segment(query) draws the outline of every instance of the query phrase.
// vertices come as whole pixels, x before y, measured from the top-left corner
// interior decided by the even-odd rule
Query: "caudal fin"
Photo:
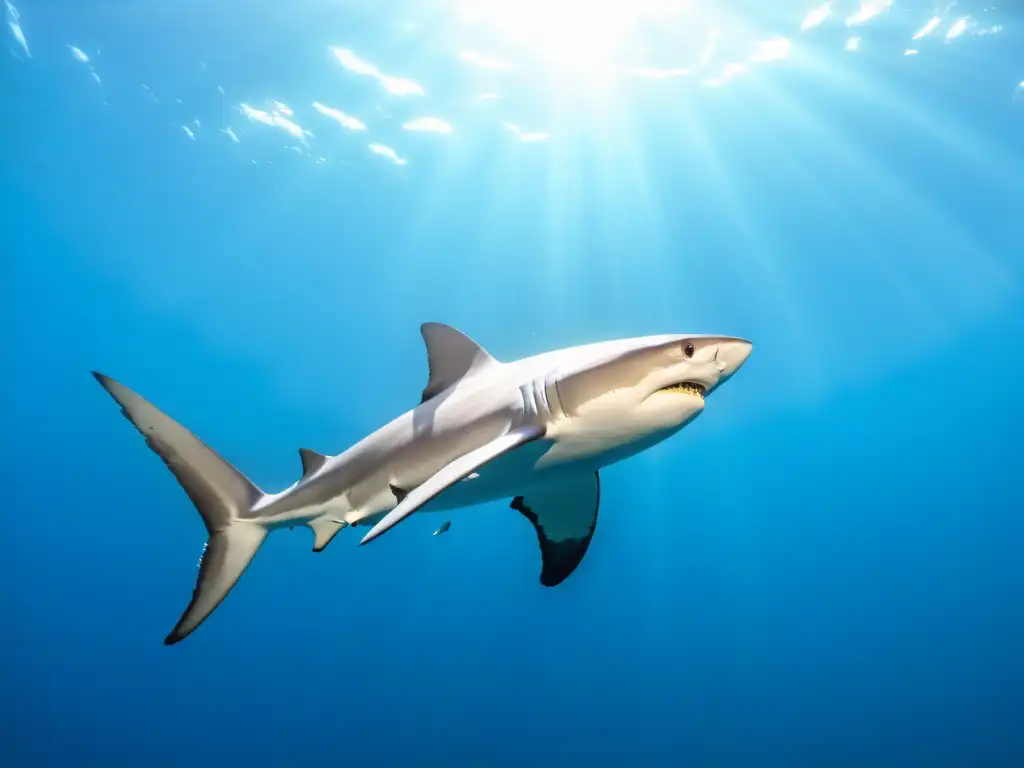
[[[147,445],[160,456],[190,497],[210,534],[200,562],[198,577],[191,601],[177,624],[163,642],[168,645],[178,642],[195,630],[223,600],[252,559],[267,535],[267,530],[257,522],[241,518],[263,495],[259,488],[190,432],[137,394],[109,377],[93,371],[94,376],[122,408],[122,412],[146,439]]]

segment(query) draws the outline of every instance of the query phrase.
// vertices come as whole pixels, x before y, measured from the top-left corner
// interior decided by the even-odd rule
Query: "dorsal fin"
[[[494,358],[478,344],[460,331],[450,326],[434,322],[428,322],[421,325],[421,332],[427,349],[429,372],[428,384],[423,391],[421,402],[425,402],[468,375],[496,362]]]
[[[305,478],[313,474],[319,470],[327,460],[327,456],[306,448],[300,448],[299,453],[303,471],[302,477]]]

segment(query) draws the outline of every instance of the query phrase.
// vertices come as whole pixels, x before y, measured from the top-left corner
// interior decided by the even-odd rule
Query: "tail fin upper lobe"
[[[163,642],[168,645],[178,642],[197,628],[222,601],[251,561],[268,533],[257,521],[242,519],[241,514],[250,509],[263,495],[259,488],[190,432],[137,394],[109,377],[93,372],[99,382],[121,407],[123,413],[146,439],[147,444],[160,456],[190,497],[203,520],[209,534],[191,601],[177,624]]]

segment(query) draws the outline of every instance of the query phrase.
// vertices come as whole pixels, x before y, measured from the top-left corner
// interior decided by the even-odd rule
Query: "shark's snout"
[[[752,343],[743,339],[729,339],[719,343],[715,356],[715,362],[723,380],[733,375],[743,364],[749,356],[752,350]]]

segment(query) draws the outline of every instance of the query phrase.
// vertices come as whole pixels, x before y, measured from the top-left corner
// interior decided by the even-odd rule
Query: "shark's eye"
[[[689,343],[684,346],[684,353],[687,358],[691,358],[694,354],[694,348],[693,344]]]

